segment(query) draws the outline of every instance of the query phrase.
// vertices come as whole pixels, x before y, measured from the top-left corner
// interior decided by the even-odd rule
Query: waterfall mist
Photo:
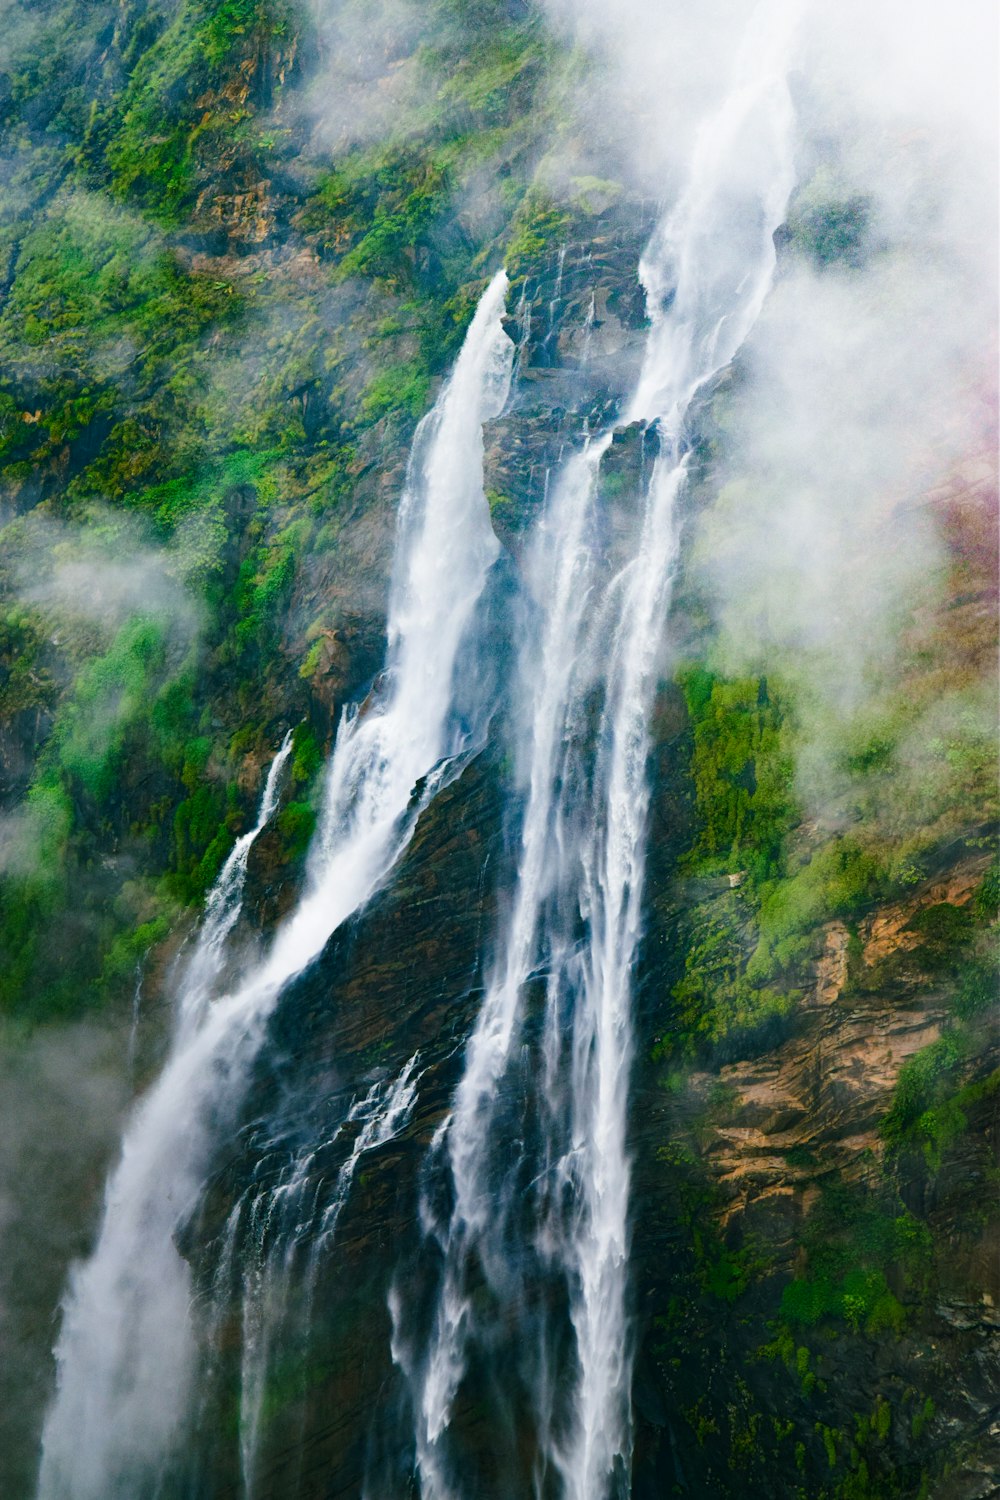
[[[982,0],[964,0],[946,20],[933,5],[826,3],[801,4],[788,66],[796,113],[796,190],[789,205],[787,241],[772,297],[739,358],[739,379],[718,403],[724,427],[713,485],[691,527],[689,579],[718,622],[711,660],[721,672],[793,673],[800,696],[798,793],[817,816],[836,818],[837,762],[854,735],[864,732],[905,667],[907,634],[918,602],[932,610],[942,599],[947,555],[941,512],[926,497],[991,479],[996,459],[997,335],[997,12]],[[599,77],[574,97],[596,163],[606,151],[624,177],[655,197],[675,195],[703,101],[716,97],[738,43],[744,7],[720,0],[696,8],[631,0],[618,7],[545,0],[554,24],[599,61]],[[992,739],[993,694],[971,686],[925,727],[928,738],[969,723],[981,743]],[[852,224],[853,248],[833,256],[809,237],[825,214]],[[734,172],[751,167],[752,142],[736,141],[730,154]]]

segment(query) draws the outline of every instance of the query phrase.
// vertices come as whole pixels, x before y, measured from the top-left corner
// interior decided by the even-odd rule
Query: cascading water
[[[306,1346],[318,1272],[323,1258],[332,1250],[337,1225],[362,1157],[392,1141],[409,1121],[416,1099],[419,1076],[414,1055],[394,1080],[378,1081],[350,1107],[344,1121],[327,1141],[313,1141],[292,1157],[274,1185],[260,1190],[254,1187],[234,1206],[223,1240],[222,1265],[236,1243],[241,1218],[249,1220],[252,1251],[242,1269],[242,1354],[240,1376],[240,1444],[244,1494],[253,1496],[264,1397],[274,1344]],[[332,1195],[322,1208],[317,1200],[316,1165],[320,1153],[353,1126],[357,1130],[349,1153],[338,1169]],[[292,1301],[298,1310],[298,1326],[290,1329]]]
[[[615,573],[601,553],[599,466],[613,436],[608,431],[570,459],[554,486],[529,561],[528,582],[535,608],[520,656],[526,708],[520,754],[526,795],[515,890],[495,969],[473,1034],[450,1117],[436,1139],[451,1186],[451,1209],[441,1212],[425,1197],[425,1229],[441,1250],[440,1285],[425,1343],[413,1332],[398,1288],[390,1298],[394,1356],[408,1379],[413,1399],[416,1459],[423,1500],[450,1500],[465,1489],[448,1437],[472,1346],[491,1350],[498,1335],[477,1309],[506,1307],[537,1428],[534,1493],[589,1500],[627,1491],[631,1442],[626,1282],[628,1186],[627,1098],[631,1053],[631,975],[640,934],[648,804],[649,733],[677,537],[676,502],[686,480],[685,426],[694,396],[734,357],[759,315],[776,264],[773,240],[792,188],[792,111],[784,75],[794,16],[786,5],[762,5],[751,19],[729,95],[698,133],[687,188],[654,234],[640,267],[650,322],[643,368],[624,421],[654,426],[657,446],[631,558]],[[525,1003],[544,975],[537,1141],[511,1139],[511,1077],[531,1036]],[[559,1312],[531,1307],[524,1286],[560,1282],[572,1339],[554,1329]]]
[[[205,912],[193,952],[185,970],[180,987],[178,1024],[186,1032],[192,1030],[202,1018],[223,965],[227,940],[240,915],[250,852],[254,843],[270,821],[277,807],[281,776],[292,750],[292,735],[290,731],[285,737],[268,770],[255,825],[237,840],[206,899]]]
[[[401,502],[384,677],[361,712],[344,713],[328,771],[323,815],[310,857],[306,890],[260,964],[237,987],[192,1011],[179,1028],[167,1064],[127,1126],[120,1161],[109,1180],[99,1237],[92,1255],[71,1277],[57,1349],[58,1387],[44,1427],[39,1492],[41,1500],[130,1500],[155,1493],[183,1432],[199,1352],[191,1317],[192,1274],[175,1241],[196,1210],[214,1152],[232,1124],[249,1069],[283,989],[319,955],[333,931],[369,899],[387,877],[409,839],[420,811],[449,774],[449,762],[477,748],[489,710],[458,677],[462,650],[497,551],[482,485],[482,425],[506,403],[514,349],[501,326],[507,282],[499,272],[479,304],[451,378],[415,436],[406,488]]]

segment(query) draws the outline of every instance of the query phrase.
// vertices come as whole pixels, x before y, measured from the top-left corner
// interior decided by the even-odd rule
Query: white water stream
[[[178,1025],[184,1036],[190,1035],[204,1019],[205,1011],[223,966],[227,940],[240,914],[250,852],[256,840],[270,821],[277,807],[281,775],[292,751],[292,735],[290,731],[285,737],[268,770],[255,825],[237,840],[206,899],[205,911],[193,953],[184,971],[179,988]]]
[[[254,1496],[265,1393],[275,1348],[307,1349],[317,1280],[323,1259],[332,1251],[338,1221],[348,1198],[361,1158],[391,1142],[404,1130],[413,1112],[420,1075],[415,1054],[394,1079],[376,1081],[349,1109],[344,1122],[327,1141],[313,1140],[289,1161],[273,1186],[259,1191],[252,1186],[234,1208],[223,1237],[223,1263],[244,1216],[249,1220],[252,1249],[241,1265],[242,1337],[240,1380],[240,1451],[244,1496]],[[349,1153],[337,1172],[332,1194],[321,1209],[318,1202],[317,1160],[321,1151],[352,1126],[358,1127]]]
[[[214,1152],[230,1127],[268,1020],[286,985],[318,957],[333,932],[383,884],[410,836],[420,809],[446,777],[448,760],[470,749],[475,729],[453,711],[457,662],[498,549],[482,487],[482,423],[502,410],[509,386],[513,348],[501,326],[507,282],[499,272],[480,302],[452,376],[415,436],[406,488],[401,501],[384,678],[362,711],[344,715],[327,773],[324,809],[310,857],[306,890],[261,963],[228,993],[188,1007],[163,1072],[132,1115],[106,1193],[102,1223],[93,1254],[72,1273],[57,1348],[58,1390],[44,1426],[39,1500],[134,1500],[157,1493],[157,1477],[183,1437],[199,1346],[191,1316],[191,1271],[175,1242],[196,1208]],[[220,929],[231,908],[219,897]]]
[[[520,1346],[535,1344],[534,1403],[540,1437],[534,1491],[585,1500],[627,1493],[630,1458],[630,1355],[627,1311],[628,1195],[627,1098],[632,1049],[631,979],[640,933],[649,797],[649,723],[657,687],[677,539],[677,500],[686,482],[685,427],[693,399],[735,356],[760,314],[775,269],[774,232],[783,220],[792,182],[792,110],[785,78],[794,17],[789,5],[759,5],[749,24],[730,91],[697,135],[687,188],[653,235],[640,268],[650,322],[642,371],[624,421],[654,425],[659,449],[644,493],[635,497],[638,519],[633,557],[612,575],[602,550],[598,510],[599,470],[613,435],[607,431],[570,459],[556,479],[535,539],[527,576],[536,608],[520,654],[525,713],[519,755],[526,800],[513,901],[446,1129],[442,1134],[454,1204],[443,1222],[426,1202],[426,1227],[441,1248],[441,1280],[427,1344],[416,1345],[397,1289],[391,1297],[394,1356],[408,1378],[413,1400],[416,1460],[423,1500],[457,1500],[466,1487],[447,1440],[471,1344],[493,1334],[478,1325],[473,1287],[483,1274],[505,1306],[520,1272],[509,1256],[509,1189],[497,1184],[497,1166],[536,1148],[537,1256],[564,1278],[575,1352],[554,1380],[544,1339],[525,1329]],[[539,1076],[544,1096],[539,1146],[502,1138],[511,1071],[525,1041],[525,993],[541,976],[546,999]]]

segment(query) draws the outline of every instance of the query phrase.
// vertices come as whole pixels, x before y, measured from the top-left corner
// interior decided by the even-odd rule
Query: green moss
[[[746,972],[758,983],[775,975],[792,971],[810,953],[811,934],[833,917],[852,921],[871,908],[890,888],[889,874],[882,854],[876,849],[868,849],[855,839],[840,836],[824,846],[784,879],[765,884],[761,891],[759,944]]]
[[[873,1421],[873,1431],[880,1441],[885,1441],[890,1436],[892,1421],[892,1410],[890,1404],[880,1396],[877,1400]]]
[[[836,1434],[834,1430],[822,1423],[817,1423],[815,1429],[822,1441],[829,1467],[833,1470],[837,1464]]]
[[[782,1293],[781,1317],[789,1327],[810,1328],[826,1323],[842,1323],[854,1332],[874,1337],[887,1332],[899,1334],[905,1324],[906,1310],[889,1285],[887,1275],[899,1276],[917,1296],[923,1291],[929,1264],[932,1240],[926,1227],[909,1212],[892,1212],[893,1204],[888,1194],[882,1199],[831,1183],[825,1188],[819,1204],[806,1224],[802,1239],[808,1254],[808,1272],[789,1283]]]
[[[300,786],[307,785],[313,781],[323,766],[323,752],[313,729],[306,722],[296,726],[292,735],[293,754],[291,772],[293,783]]]
[[[472,50],[441,89],[439,97],[442,102],[460,102],[481,117],[485,115],[495,123],[500,119],[509,120],[518,102],[517,86],[532,83],[551,51],[535,26],[509,29]],[[527,104],[527,98],[523,92],[520,99]]]
[[[166,661],[166,632],[162,619],[138,617],[120,630],[108,652],[87,664],[78,676],[72,696],[60,710],[51,741],[58,770],[98,805],[105,803],[113,788],[129,728],[143,717]]]
[[[235,791],[225,792],[216,782],[202,782],[177,806],[173,819],[171,857],[171,871],[167,886],[177,898],[188,904],[198,904],[215,881],[235,841],[230,819],[237,811]]]
[[[0,340],[18,363],[31,367],[33,349],[44,346],[48,368],[54,359],[73,378],[90,376],[96,388],[79,390],[44,425],[54,443],[76,436],[107,403],[99,388],[106,371],[123,373],[138,360],[141,369],[151,372],[171,351],[232,310],[228,286],[215,278],[194,276],[182,270],[160,238],[142,219],[80,188],[62,192],[21,241],[10,296],[0,318]],[[115,341],[125,340],[132,346],[116,350]]]
[[[390,195],[381,197],[375,206],[370,226],[340,264],[339,275],[343,278],[358,275],[385,282],[397,289],[416,282],[415,260],[434,226],[443,216],[450,201],[445,174],[433,161],[422,160],[413,163],[406,172],[397,171],[395,181],[405,183],[405,191],[398,188]]]
[[[898,1151],[904,1143],[920,1137],[933,1141],[940,1122],[935,1117],[953,1089],[953,1082],[967,1055],[968,1043],[958,1031],[950,1031],[903,1063],[898,1077],[891,1106],[880,1127],[882,1135],[890,1151]]]
[[[235,129],[251,119],[257,100],[223,92],[227,81],[238,74],[243,62],[255,73],[263,58],[275,53],[289,29],[290,9],[278,0],[223,0],[222,4],[205,5],[204,0],[181,0],[166,25],[138,51],[124,94],[105,112],[100,131],[116,192],[138,199],[152,216],[172,225],[191,207],[206,146],[216,134],[232,136]]]
[[[56,698],[56,685],[43,659],[45,636],[41,621],[23,606],[14,605],[0,611],[0,719],[7,720],[18,714],[51,706]]]
[[[744,867],[755,881],[763,881],[781,870],[785,838],[794,812],[790,794],[792,764],[783,732],[784,716],[779,702],[763,677],[724,681],[701,669],[689,669],[677,675],[686,698],[693,731],[692,773],[701,828],[690,859],[698,864],[725,868]]]
[[[308,803],[290,800],[278,815],[277,825],[282,841],[284,857],[289,860],[299,860],[306,853],[316,822],[316,812]]]
[[[750,1034],[763,1026],[786,1015],[796,1000],[794,992],[751,984],[746,973],[747,948],[737,924],[738,913],[732,909],[737,898],[731,898],[728,906],[718,902],[712,914],[702,918],[686,949],[684,974],[672,990],[676,1009],[675,1025],[668,1040],[653,1056],[667,1056],[681,1036],[688,1050],[704,1042],[716,1043],[733,1034]]]
[[[241,617],[236,626],[236,642],[241,649],[254,644],[266,646],[272,643],[294,583],[298,558],[305,549],[312,529],[312,522],[304,519],[285,528],[270,541],[255,548],[241,565],[236,595],[237,608]]]
[[[249,36],[283,36],[288,29],[288,8],[269,0],[224,0],[214,8],[199,28],[199,40],[206,60],[210,66],[218,66],[227,60],[238,43]]]
[[[996,923],[1000,915],[1000,861],[995,860],[976,891],[973,900],[973,909],[980,922]]]
[[[705,1255],[701,1269],[702,1287],[707,1294],[725,1303],[734,1303],[746,1291],[759,1264],[751,1249],[745,1246],[736,1251],[723,1246],[718,1246]]]
[[[134,983],[137,971],[151,949],[166,938],[170,930],[170,924],[166,916],[158,916],[114,937],[104,960],[100,986],[105,993],[114,993]]]
[[[364,430],[383,417],[395,458],[457,348],[531,176],[549,124],[539,89],[550,44],[538,19],[515,20],[498,4],[433,4],[434,48],[421,47],[412,62],[420,87],[401,99],[384,136],[345,150],[310,201],[282,169],[289,150],[302,147],[300,118],[280,102],[314,43],[306,14],[277,0],[193,0],[124,10],[111,28],[104,9],[47,0],[32,17],[30,47],[13,27],[1,109],[7,130],[0,255],[10,280],[0,313],[0,481],[9,500],[92,535],[109,509],[133,511],[138,524],[106,549],[161,546],[164,567],[188,594],[199,640],[164,629],[162,642],[78,631],[72,642],[30,611],[0,615],[0,714],[31,716],[49,740],[21,820],[37,860],[5,885],[0,937],[6,999],[36,1014],[73,1011],[128,959],[130,935],[155,918],[146,911],[109,910],[122,868],[135,868],[185,902],[197,902],[214,878],[245,812],[223,783],[236,719],[243,713],[272,725],[288,709],[283,646],[297,647],[286,617],[302,556],[317,545],[312,521],[355,494],[369,457]],[[231,280],[218,268],[262,227],[279,252],[268,276],[243,263]],[[45,931],[71,927],[78,960],[63,983],[46,957]],[[302,740],[296,747],[294,783],[303,793],[315,784],[317,747]],[[297,858],[311,813],[285,828]],[[254,193],[240,205],[245,184],[270,183],[253,224]],[[488,212],[467,187],[487,181]],[[322,267],[302,278],[303,250]]]
[[[928,1396],[911,1418],[911,1434],[914,1440],[919,1439],[928,1423],[933,1420],[936,1413],[936,1408],[934,1400]]]
[[[299,668],[299,676],[304,680],[309,681],[315,676],[321,660],[324,644],[324,640],[321,635],[314,640]]]
[[[430,375],[421,363],[413,361],[380,372],[372,379],[361,402],[361,413],[366,420],[374,423],[390,413],[400,413],[411,421],[416,421],[427,408],[430,385]]]
[[[965,947],[971,939],[973,931],[973,910],[968,906],[958,906],[945,902],[922,908],[909,922],[910,930],[919,933],[922,938],[921,956],[926,964],[936,970],[953,966],[957,951]]]
[[[870,202],[864,195],[847,192],[829,169],[823,167],[794,196],[788,216],[788,232],[793,247],[821,269],[837,265],[857,267],[863,264],[870,250]]]
[[[505,261],[512,288],[516,291],[530,275],[538,275],[546,257],[550,256],[570,224],[570,215],[540,188],[534,188],[525,197],[512,224],[511,234],[507,247]]]

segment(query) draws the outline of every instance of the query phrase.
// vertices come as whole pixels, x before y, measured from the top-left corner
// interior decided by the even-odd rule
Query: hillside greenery
[[[0,109],[7,186],[0,198],[0,261],[6,268],[0,312],[0,504],[2,511],[0,694],[12,773],[3,793],[16,824],[13,855],[0,872],[0,1004],[9,1017],[72,1014],[120,985],[124,952],[145,958],[185,906],[197,906],[250,813],[260,767],[290,721],[326,739],[330,713],[310,692],[326,622],[303,597],[303,562],[336,553],[339,508],[358,504],[373,453],[401,465],[412,430],[456,352],[485,280],[537,210],[530,192],[550,121],[542,85],[556,53],[537,16],[499,3],[435,3],[403,64],[410,80],[384,130],[328,142],[311,87],[320,87],[327,43],[305,8],[274,0],[200,0],[75,6],[14,4]],[[300,854],[313,818],[320,754],[298,759],[296,802],[282,814],[284,832]],[[105,571],[139,562],[151,599],[107,600]],[[356,23],[364,7],[341,7]]]

